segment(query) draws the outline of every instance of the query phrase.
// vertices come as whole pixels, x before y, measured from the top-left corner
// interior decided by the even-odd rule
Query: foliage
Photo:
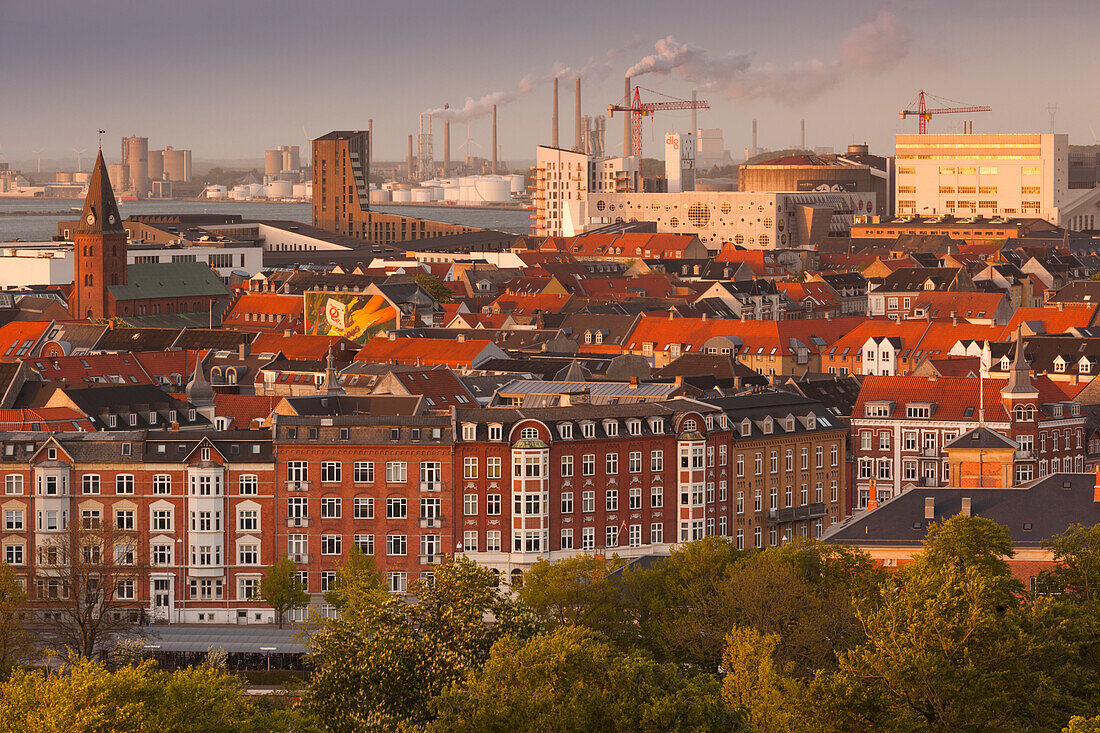
[[[523,586],[519,591],[519,599],[546,623],[554,625],[582,625],[609,633],[622,622],[621,587],[609,574],[626,564],[616,555],[609,559],[587,554],[580,554],[558,561],[539,560],[525,573]]]
[[[735,627],[726,637],[722,664],[725,675],[722,684],[722,699],[728,708],[742,713],[747,724],[758,733],[781,733],[792,729],[796,712],[792,700],[798,689],[797,682],[780,674],[775,667],[774,655],[779,639],[776,634],[763,635],[749,627]]]
[[[1040,580],[1040,586],[1048,590],[1065,594],[1080,602],[1100,602],[1100,524],[1087,527],[1075,523],[1044,546],[1053,551],[1055,567],[1043,573]]]
[[[0,679],[6,678],[14,666],[28,659],[33,646],[31,636],[25,625],[25,616],[27,612],[26,595],[18,583],[10,566],[0,562]]]
[[[1063,729],[1062,733],[1100,733],[1100,715],[1090,716],[1092,717],[1076,716],[1072,717],[1067,726]]]
[[[414,281],[427,291],[438,303],[449,303],[453,302],[453,291],[442,281],[438,278],[432,275],[424,273],[415,276]]]
[[[270,566],[261,580],[259,591],[259,597],[275,610],[278,627],[282,628],[285,614],[290,611],[307,606],[309,602],[309,596],[303,586],[297,568],[287,555]]]
[[[464,686],[454,685],[432,703],[440,717],[428,730],[511,731],[515,730],[568,731],[628,730],[635,731],[730,731],[731,720],[721,704],[717,679],[711,675],[685,672],[676,665],[658,663],[641,653],[623,654],[588,630],[573,626],[564,626],[525,642],[508,637],[496,643],[482,673],[472,673]]]
[[[484,664],[495,640],[507,635],[527,636],[534,631],[529,617],[496,587],[494,573],[463,557],[440,566],[432,582],[417,585],[415,604],[395,594],[378,594],[370,586],[359,585],[346,597],[344,609],[338,618],[324,620],[312,638],[309,659],[314,667],[304,704],[331,731],[396,730],[428,722],[428,700]]]
[[[161,671],[150,661],[111,672],[101,663],[78,659],[55,674],[38,670],[17,670],[0,688],[0,733],[63,731],[70,733],[108,731],[119,733],[156,730],[175,731],[305,731],[304,721],[291,712],[271,710],[249,701],[243,694],[240,679],[222,671],[203,666],[172,672]]]
[[[336,576],[325,595],[325,601],[338,610],[345,609],[352,599],[368,597],[372,594],[383,594],[387,592],[384,577],[378,569],[373,556],[366,555],[354,544],[347,559],[336,571]]]

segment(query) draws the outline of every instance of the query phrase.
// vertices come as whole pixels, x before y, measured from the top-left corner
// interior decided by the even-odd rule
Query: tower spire
[[[1018,326],[1016,341],[1016,349],[1008,381],[1001,391],[1002,397],[1009,398],[1037,397],[1038,393],[1030,379],[1029,368],[1024,355],[1024,344],[1022,336],[1022,324]]]

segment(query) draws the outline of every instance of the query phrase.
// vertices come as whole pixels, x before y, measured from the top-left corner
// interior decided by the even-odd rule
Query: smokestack
[[[690,132],[694,135],[698,133],[697,110],[693,106],[691,113],[691,120],[692,128]],[[694,88],[692,91],[692,99],[693,105],[697,100],[696,95],[696,91]]]
[[[497,172],[497,107],[494,103],[492,110],[492,154],[491,173],[495,175]]]
[[[366,180],[365,182],[367,190],[366,199],[367,210],[369,211],[370,205],[370,170],[373,147],[373,119],[369,117],[368,122],[366,161]]]
[[[555,148],[559,148],[559,94],[558,96],[559,80],[555,77],[552,83],[552,124],[551,145]]]
[[[443,162],[443,169],[442,174],[444,178],[449,177],[450,157],[450,124],[449,120],[445,120],[444,125],[444,149],[443,153],[444,157]]]
[[[754,118],[752,121],[752,152],[755,156],[757,149],[757,120]]]
[[[414,173],[413,160],[413,135],[409,133],[408,138],[407,167],[408,171],[408,179],[412,182]]]
[[[623,157],[631,155],[631,112],[625,112],[624,117]],[[631,90],[630,77],[625,77],[625,106],[629,107],[631,104]]]
[[[581,111],[581,79],[579,75],[575,82],[575,144],[574,149],[579,152],[583,152],[582,118]]]
[[[805,150],[806,148],[805,123],[805,119],[801,119],[801,130],[800,145],[800,149]]]

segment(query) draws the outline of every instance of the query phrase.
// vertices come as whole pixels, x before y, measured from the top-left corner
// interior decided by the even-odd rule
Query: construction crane
[[[631,154],[640,158],[642,153],[642,117],[651,115],[657,111],[699,109],[710,109],[708,102],[702,100],[694,101],[668,97],[674,101],[642,103],[640,97],[640,91],[643,87],[635,87],[633,93],[632,100],[625,99],[623,104],[609,104],[607,108],[609,116],[613,117],[615,111],[629,112],[631,116]],[[653,90],[646,90],[658,94],[662,94]],[[630,102],[628,107],[625,102]]]
[[[900,118],[904,119],[909,116],[918,116],[918,134],[927,134],[927,124],[933,114],[948,114],[992,111],[992,107],[986,106],[970,105],[952,100],[937,97],[920,90],[916,100],[916,109],[904,109],[899,111]],[[946,106],[939,108],[926,108],[926,96],[940,104],[951,104],[960,106]]]

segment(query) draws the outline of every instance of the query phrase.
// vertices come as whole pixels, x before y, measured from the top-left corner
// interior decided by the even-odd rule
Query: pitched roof
[[[79,222],[76,223],[74,230],[77,234],[125,233],[103,155],[100,148],[94,164]]]
[[[931,418],[937,420],[978,422],[980,403],[978,378],[957,377],[888,376],[868,375],[863,380],[861,392],[852,413],[853,418],[864,418],[866,405],[870,402],[891,403],[893,407],[889,419],[905,419],[907,403],[936,404]],[[983,385],[985,418],[989,421],[1001,422],[1009,420],[1009,416],[1001,397],[1001,391],[1008,381],[1003,379],[985,379]],[[1038,403],[1043,404],[1066,402],[1066,395],[1047,377],[1035,377],[1030,380],[1039,394]]]
[[[156,383],[143,368],[139,360],[131,354],[106,353],[31,359],[28,360],[31,366],[44,380],[81,385],[89,385],[95,383],[132,385]]]
[[[0,357],[7,359],[25,357],[31,353],[33,347],[43,336],[50,324],[46,322],[26,322],[18,321],[6,324],[0,328]]]
[[[58,432],[96,432],[96,426],[81,412],[67,407],[59,407],[49,408],[41,407],[29,409],[0,409],[0,431],[20,432],[24,431],[53,433]]]
[[[108,286],[108,293],[117,301],[152,299],[221,296],[228,298],[231,294],[216,272],[207,263],[193,262],[171,263],[127,264],[127,284]]]
[[[1088,326],[1092,324],[1097,312],[1097,305],[1080,306],[1076,305],[1068,305],[1063,308],[1031,307],[1021,307],[1016,310],[1009,322],[1004,328],[1002,340],[1010,337],[1017,329],[1019,325],[1024,324],[1035,333],[1058,334],[1068,332],[1071,328]]]
[[[248,429],[254,422],[266,420],[282,398],[274,395],[248,395],[221,393],[215,393],[214,398],[215,409],[217,416],[228,418],[230,428]]]
[[[355,357],[355,361],[366,361],[378,363],[396,363],[430,365],[442,365],[454,368],[471,368],[479,357],[487,351],[501,353],[489,340],[462,340],[431,338],[391,338],[384,336],[377,336],[368,340]]]

